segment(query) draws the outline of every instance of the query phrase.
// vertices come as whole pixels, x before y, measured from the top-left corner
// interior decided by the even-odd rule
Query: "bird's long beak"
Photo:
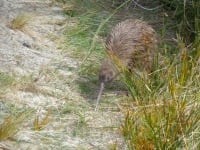
[[[95,109],[95,111],[97,111],[98,105],[103,91],[105,83],[104,85],[104,82],[101,82],[100,84],[100,88],[97,99]]]

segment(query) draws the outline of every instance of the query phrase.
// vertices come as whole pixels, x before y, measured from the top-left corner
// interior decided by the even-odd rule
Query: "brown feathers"
[[[144,71],[150,73],[152,70],[154,59],[157,49],[157,41],[156,34],[153,28],[145,22],[140,20],[137,20],[129,19],[124,21],[117,24],[112,30],[108,36],[106,41],[105,46],[107,50],[108,56],[103,62],[100,69],[99,75],[99,79],[101,83],[101,86],[104,87],[105,83],[113,80],[116,76],[118,72],[115,63],[115,61],[113,61],[113,58],[117,58],[118,61],[125,67],[129,70],[132,71],[139,70],[137,71],[142,72]],[[99,95],[98,98],[98,102],[100,98],[100,96]],[[101,93],[103,88],[100,91]]]
[[[116,25],[108,36],[106,41],[105,46],[109,55],[110,55],[114,56],[119,59],[121,63],[131,71],[131,70],[136,69],[140,71],[144,71],[151,72],[152,70],[154,56],[156,52],[157,48],[157,43],[156,34],[153,28],[145,22],[140,20],[138,20],[128,19]],[[99,78],[101,82],[107,82],[113,79],[116,75],[116,69],[114,69],[113,61],[108,56],[103,62],[100,71]]]

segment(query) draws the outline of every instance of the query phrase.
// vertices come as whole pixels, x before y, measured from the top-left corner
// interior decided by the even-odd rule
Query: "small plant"
[[[32,18],[31,15],[25,14],[21,14],[17,16],[16,15],[16,19],[15,17],[11,22],[9,26],[11,29],[18,30],[23,30],[23,29],[30,19]]]
[[[109,150],[117,150],[117,142],[115,142],[109,145]]]
[[[87,121],[84,114],[81,114],[79,111],[77,114],[79,117],[79,119],[77,123],[76,122],[76,126],[73,132],[74,137],[75,136],[79,135],[83,135],[85,130],[87,130],[88,125],[87,122]]]
[[[14,77],[9,75],[9,74],[1,72],[0,73],[0,93],[3,94],[7,88],[8,88],[12,86],[15,80],[15,78]]]
[[[19,131],[22,126],[23,122],[29,117],[32,111],[25,111],[21,113],[20,113],[15,116],[11,115],[5,119],[3,123],[0,126],[0,141],[12,137]]]
[[[34,125],[34,130],[38,131],[43,129],[50,121],[49,117],[50,113],[50,111],[48,111],[44,117],[44,119],[43,117],[40,121],[39,118],[39,116],[36,116],[34,120],[33,127]]]

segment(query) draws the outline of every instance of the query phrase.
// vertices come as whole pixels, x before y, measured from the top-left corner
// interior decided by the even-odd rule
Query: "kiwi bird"
[[[134,72],[135,70],[142,71],[149,73],[151,72],[153,68],[154,58],[157,48],[157,39],[155,30],[149,25],[145,22],[141,20],[135,19],[128,19],[117,24],[111,31],[106,40],[105,45],[108,55],[103,61],[100,69],[99,76],[99,80],[101,85],[97,100],[96,106],[95,110],[96,109],[101,95],[104,87],[104,84],[113,80],[117,75],[119,73],[117,68],[116,67],[115,63],[112,58],[114,56],[118,61],[119,59],[120,63],[130,71]]]

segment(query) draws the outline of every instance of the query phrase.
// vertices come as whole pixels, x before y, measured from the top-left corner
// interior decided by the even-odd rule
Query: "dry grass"
[[[39,116],[36,116],[34,120],[33,127],[34,125],[34,130],[38,131],[43,129],[50,121],[49,114],[50,116],[50,110],[49,110],[44,117],[40,120],[39,121]]]
[[[199,73],[200,67],[196,61],[196,60],[188,56],[187,49],[180,38],[177,39],[180,51],[180,54],[174,58],[173,62],[164,65],[167,67],[164,69],[160,68],[159,63],[154,73],[150,77],[148,82],[144,81],[141,77],[136,76],[123,69],[123,74],[122,76],[128,88],[135,103],[127,108],[122,108],[126,115],[125,121],[121,128],[122,132],[126,139],[130,149],[136,149],[141,150],[146,149],[150,150],[157,149],[175,149],[179,148],[188,149],[197,149],[199,144],[198,139],[190,136],[194,133],[199,134],[200,117],[199,106],[200,101],[198,96],[199,83]],[[195,57],[200,57],[196,55]]]
[[[25,120],[27,120],[30,116],[32,112],[33,111],[25,111],[21,113],[18,113],[18,114],[14,116],[15,115],[11,115],[6,118],[5,119],[1,125],[0,126],[0,141],[9,138],[13,137],[20,129],[21,127],[22,129],[22,126]]]
[[[19,30],[23,31],[23,30],[26,25],[27,23],[28,25],[28,22],[32,19],[33,15],[27,14],[21,14],[17,15],[10,23],[9,26],[10,28],[15,30]]]

